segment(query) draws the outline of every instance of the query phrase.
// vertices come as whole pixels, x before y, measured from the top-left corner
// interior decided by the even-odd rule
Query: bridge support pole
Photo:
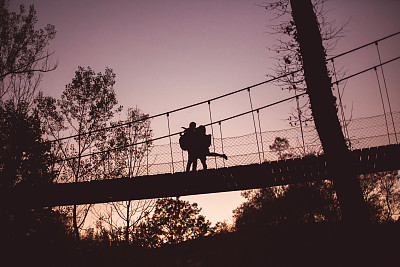
[[[327,161],[328,174],[332,177],[337,195],[341,208],[344,221],[350,223],[368,223],[370,220],[368,211],[363,198],[358,178],[352,164],[349,151],[344,138],[339,120],[337,116],[336,102],[331,90],[331,81],[326,67],[325,54],[317,19],[312,6],[311,0],[290,0],[293,18],[297,32],[297,42],[299,43],[308,95],[309,95],[312,113],[319,137],[322,144]]]

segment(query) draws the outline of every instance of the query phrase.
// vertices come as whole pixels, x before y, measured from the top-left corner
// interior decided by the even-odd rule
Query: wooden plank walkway
[[[0,197],[3,204],[16,207],[25,206],[33,207],[44,206],[60,206],[76,204],[102,203],[116,201],[145,199],[202,194],[252,189],[310,181],[329,179],[327,171],[325,157],[321,155],[270,162],[265,163],[185,173],[165,174],[132,178],[123,178],[97,181],[73,183],[55,184],[33,188],[17,188],[13,191]],[[351,152],[355,168],[358,174],[400,169],[400,145],[390,145],[353,151]]]

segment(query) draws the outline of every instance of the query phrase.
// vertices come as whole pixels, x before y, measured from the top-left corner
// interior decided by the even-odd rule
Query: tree
[[[286,223],[294,224],[325,221],[332,222],[338,221],[341,217],[336,196],[331,181],[317,181],[315,182],[309,182],[301,184],[292,184],[285,186],[279,186],[245,191],[241,194],[247,200],[236,209],[234,211],[234,216],[235,220],[234,224],[236,229],[242,229],[256,226],[260,227],[271,226]],[[295,157],[295,154],[287,152],[290,148],[290,144],[286,138],[276,137],[272,145],[269,146],[271,150],[277,153],[280,160]]]
[[[364,198],[367,204],[373,221],[378,222],[387,222],[394,221],[399,214],[400,210],[400,176],[398,171],[390,171],[388,172],[384,172],[360,175],[360,181]]]
[[[235,229],[233,229],[233,225],[229,224],[225,219],[223,222],[217,222],[213,228],[213,230],[212,230],[214,235],[219,234],[226,234],[231,232]]]
[[[326,65],[325,51],[323,45],[318,22],[310,0],[291,0],[292,14],[296,29],[296,40],[299,44],[300,50],[307,88],[307,93],[310,99],[310,104],[316,128],[322,144],[328,165],[328,172],[332,176],[337,195],[340,202],[344,221],[352,223],[369,223],[369,214],[363,198],[359,182],[353,167],[349,152],[342,130],[337,114],[336,103],[331,90],[331,82]]]
[[[0,154],[0,190],[6,190],[14,187],[20,184],[29,185],[34,185],[52,183],[53,179],[53,175],[48,172],[48,166],[51,161],[50,145],[42,142],[41,134],[40,121],[37,114],[28,115],[27,105],[21,105],[19,110],[15,110],[13,101],[7,101],[2,108],[0,105],[0,123],[2,126],[0,132],[0,147],[2,148]]]
[[[98,168],[101,161],[92,162],[92,158],[85,157],[85,153],[95,152],[96,144],[105,140],[106,131],[101,130],[106,126],[115,113],[120,111],[122,107],[116,108],[118,102],[113,87],[115,83],[115,75],[111,68],[106,68],[105,73],[96,73],[89,67],[87,68],[79,67],[71,83],[67,84],[60,100],[57,101],[50,97],[38,96],[37,101],[40,108],[41,116],[46,123],[46,130],[48,135],[54,138],[58,138],[61,131],[74,135],[74,138],[65,139],[57,139],[55,148],[63,159],[63,167],[60,171],[61,174],[60,179],[64,181],[74,182],[85,181],[98,178],[93,171]],[[90,206],[86,205],[80,210],[75,204],[72,211],[73,225],[76,238],[79,239],[79,230],[82,226],[89,211]]]
[[[269,33],[277,36],[277,43],[269,49],[277,55],[273,56],[276,61],[274,69],[276,75],[267,75],[272,78],[276,76],[279,77],[284,76],[280,79],[276,80],[276,84],[286,90],[293,91],[297,94],[306,91],[307,86],[305,80],[304,71],[302,63],[302,56],[297,38],[297,33],[295,21],[293,20],[292,11],[290,0],[273,0],[263,6],[273,15],[272,21],[277,22],[269,26]],[[328,20],[326,16],[327,12],[324,5],[327,0],[312,0],[312,5],[318,22],[325,54],[327,55],[333,51],[341,38],[343,38],[347,23],[339,25],[334,21]],[[296,126],[313,121],[313,117],[311,113],[309,99],[302,99],[296,98],[297,107],[291,111],[289,119],[289,125]],[[342,69],[336,69],[336,74],[339,78],[342,74]],[[333,71],[329,70],[329,73],[333,75]]]
[[[50,167],[53,159],[50,149],[50,144],[43,141],[38,113],[28,114],[28,105],[19,104],[19,108],[15,111],[15,104],[8,99],[0,109],[0,195],[5,196],[20,188],[29,188],[53,183],[55,176]],[[60,247],[68,240],[69,228],[68,218],[65,213],[46,207],[32,209],[24,206],[26,202],[10,203],[6,198],[0,204],[0,232],[4,245],[2,251],[2,261],[5,265],[9,259],[13,266],[18,264],[36,253],[42,253],[55,244]],[[22,258],[16,252],[22,251],[26,252]]]
[[[50,41],[55,37],[56,32],[54,26],[49,24],[42,29],[34,29],[37,22],[36,12],[33,5],[30,6],[28,12],[22,4],[19,9],[19,13],[8,11],[8,1],[0,0],[0,53],[1,57],[0,62],[0,105],[7,100],[13,100],[14,108],[24,105],[31,106],[38,85],[44,72],[52,71],[57,67],[57,63],[52,63],[51,59],[54,52],[50,52],[48,49]]]
[[[199,214],[201,210],[195,202],[191,204],[187,201],[180,200],[179,198],[175,199],[171,198],[164,198],[157,200],[154,212],[147,220],[139,225],[135,234],[138,241],[142,246],[153,247],[157,247],[163,244],[176,244],[188,240],[197,238],[211,233],[210,222],[203,216]]]
[[[242,196],[246,198],[246,201],[234,210],[234,221],[235,229],[239,230],[249,228],[259,227],[261,228],[283,224],[295,224],[315,222],[337,222],[341,217],[337,200],[333,188],[332,183],[328,181],[319,181],[317,182],[311,182],[300,184],[295,184],[282,187],[275,187],[246,191],[242,192]]]
[[[266,6],[284,14],[291,15],[292,19],[287,23],[282,24],[278,30],[287,34],[290,38],[289,42],[280,42],[280,50],[276,51],[286,53],[283,57],[285,74],[289,74],[286,66],[298,64],[300,68],[287,77],[286,83],[296,92],[300,88],[307,91],[313,120],[317,130],[328,164],[329,172],[333,179],[338,198],[341,204],[344,220],[353,223],[365,223],[369,221],[368,211],[362,196],[360,185],[352,166],[347,145],[337,113],[336,99],[332,94],[330,77],[326,64],[326,49],[324,45],[325,36],[321,34],[321,26],[315,13],[316,6],[309,0],[278,0]],[[302,121],[301,116],[303,112],[299,112],[300,127]],[[298,101],[296,109],[300,109]],[[334,31],[330,35],[335,37]]]
[[[147,174],[147,157],[152,144],[151,140],[152,134],[150,127],[150,122],[148,114],[144,114],[139,108],[127,109],[127,119],[110,124],[113,126],[124,124],[126,126],[114,128],[106,137],[105,141],[97,144],[97,150],[102,151],[108,151],[110,152],[94,156],[99,158],[94,161],[101,161],[98,175],[104,177],[101,179],[111,179],[123,177],[133,179],[138,176]],[[122,220],[124,231],[124,238],[126,243],[130,243],[133,237],[134,228],[138,225],[141,220],[148,216],[154,207],[155,200],[151,199],[135,200],[131,200],[109,203],[110,209],[104,208],[102,204],[96,213],[96,215],[109,226],[110,230],[116,230],[120,228]]]
[[[270,150],[276,153],[277,153],[279,161],[280,160],[281,160],[292,157],[292,154],[290,153],[284,153],[283,151],[287,150],[290,147],[289,142],[286,138],[276,137],[273,144],[269,146]]]

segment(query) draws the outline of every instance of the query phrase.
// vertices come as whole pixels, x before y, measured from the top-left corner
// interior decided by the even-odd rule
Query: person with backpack
[[[193,170],[196,170],[197,166],[197,155],[195,155],[194,145],[195,141],[196,129],[196,123],[192,121],[189,125],[189,128],[183,128],[185,129],[179,140],[180,145],[182,150],[184,150],[188,151],[188,162],[186,167],[186,171],[189,172],[190,170],[191,165],[193,164]]]
[[[203,169],[207,169],[206,158],[208,156],[215,156],[222,157],[227,160],[227,156],[224,154],[213,153],[209,151],[209,147],[211,144],[211,135],[207,135],[205,126],[202,125],[196,128],[196,122],[192,122],[189,124],[189,128],[185,128],[185,129],[179,140],[181,149],[188,151],[188,162],[186,167],[186,171],[189,172],[192,165],[192,171],[196,171],[197,167],[197,159],[201,159],[200,160],[203,166]]]

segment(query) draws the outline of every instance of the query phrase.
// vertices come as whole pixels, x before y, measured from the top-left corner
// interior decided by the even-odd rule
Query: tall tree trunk
[[[335,188],[341,208],[344,222],[352,223],[366,223],[370,220],[368,211],[363,198],[359,182],[351,162],[350,154],[343,135],[340,123],[337,116],[336,102],[331,90],[331,81],[326,66],[325,51],[323,47],[322,40],[317,19],[312,6],[311,0],[290,0],[292,11],[292,15],[296,26],[297,34],[297,42],[299,43],[300,49],[307,87],[307,92],[310,99],[312,113],[314,120],[323,148],[327,160],[328,170],[333,180]]]

